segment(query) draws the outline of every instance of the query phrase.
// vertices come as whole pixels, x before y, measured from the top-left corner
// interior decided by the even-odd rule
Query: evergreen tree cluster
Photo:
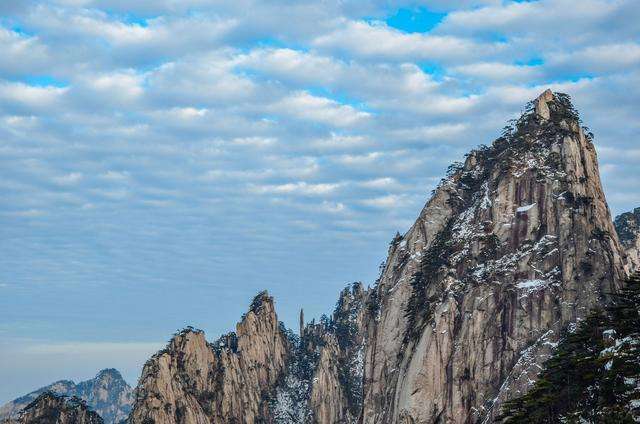
[[[406,307],[405,314],[408,324],[404,335],[403,344],[407,344],[418,339],[427,323],[432,319],[433,307],[439,299],[437,296],[427,296],[428,289],[437,279],[441,268],[449,265],[448,259],[453,250],[452,235],[453,220],[449,220],[442,231],[435,237],[431,245],[422,256],[420,266],[410,282],[412,289],[411,295]]]
[[[553,355],[546,363],[535,384],[528,393],[505,403],[501,414],[495,421],[503,424],[538,423],[633,423],[640,419],[640,273],[636,273],[626,283],[620,293],[612,294],[612,303],[603,309],[596,310],[580,323],[574,332],[568,332],[562,339]]]
[[[351,288],[347,287],[343,290],[336,305],[331,322],[331,328],[343,353],[338,359],[338,377],[346,396],[348,409],[352,415],[357,416],[362,404],[362,377],[359,362],[363,359],[358,357],[358,351],[361,347],[357,340],[358,332],[357,317],[362,305],[356,295],[362,288],[360,283],[352,283]]]

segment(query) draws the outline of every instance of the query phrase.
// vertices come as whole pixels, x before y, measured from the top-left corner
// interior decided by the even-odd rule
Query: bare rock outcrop
[[[605,293],[615,292],[626,274],[621,251],[601,186],[595,149],[590,134],[581,127],[578,115],[566,95],[547,91],[528,105],[527,111],[491,145],[471,152],[464,163],[452,167],[422,211],[413,227],[403,237],[397,237],[390,248],[388,261],[372,298],[376,299],[375,312],[368,321],[364,377],[363,423],[472,423],[490,421],[505,400],[527,391],[560,335],[561,330],[587,314],[592,307],[605,301]]]
[[[95,412],[90,409],[83,400],[77,397],[72,397],[60,396],[51,392],[44,392],[22,410],[14,420],[7,420],[3,423],[12,424],[103,424],[102,418]]]
[[[465,163],[453,164],[409,231],[394,238],[380,276],[373,290],[356,283],[342,291],[333,314],[305,325],[301,312],[299,335],[279,325],[270,296],[259,294],[235,332],[209,345],[200,331],[188,330],[178,333],[166,348],[145,364],[130,422],[134,424],[278,423],[359,424],[491,423],[505,401],[524,394],[534,383],[542,365],[554,350],[564,329],[573,327],[595,307],[607,304],[630,270],[630,246],[634,246],[618,227],[626,253],[622,250],[602,189],[592,136],[582,125],[567,95],[546,91],[528,105],[525,113],[491,144],[468,153]],[[628,228],[638,222],[624,218]]]
[[[635,208],[633,211],[624,213],[616,217],[614,224],[619,238],[626,255],[629,267],[634,270],[640,270],[640,208]]]
[[[314,375],[314,381],[309,402],[316,423],[355,423],[359,415],[362,403],[362,384],[364,360],[365,328],[367,292],[361,284],[356,284],[343,290],[332,316],[330,331],[326,332],[324,337],[325,343],[320,352],[320,360]]]
[[[341,292],[333,314],[329,317],[324,315],[318,324],[314,321],[303,327],[299,338],[289,333],[291,353],[287,369],[271,405],[274,422],[282,424],[323,423],[347,424],[356,422],[361,410],[365,319],[367,315],[365,309],[369,293],[360,283],[355,283]]]
[[[265,422],[269,416],[267,399],[279,380],[286,363],[288,350],[286,337],[277,319],[272,298],[264,292],[256,296],[248,312],[237,326],[236,332],[224,336],[214,344],[208,344],[202,331],[188,329],[176,334],[165,350],[159,352],[146,363],[136,393],[136,400],[129,420],[130,424],[169,424],[252,423]]]

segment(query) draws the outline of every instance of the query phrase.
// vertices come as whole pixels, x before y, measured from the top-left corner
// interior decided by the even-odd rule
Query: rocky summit
[[[407,233],[394,237],[379,277],[372,289],[355,282],[342,291],[332,314],[306,324],[301,310],[299,331],[291,331],[278,321],[273,298],[263,291],[256,296],[234,331],[210,343],[201,330],[189,328],[175,334],[168,346],[145,363],[128,420],[129,424],[316,423],[325,424],[520,423],[601,422],[607,415],[626,423],[640,420],[639,324],[640,278],[628,276],[638,265],[640,208],[616,218],[615,227],[602,189],[592,134],[585,128],[567,95],[547,90],[528,104],[520,118],[510,123],[493,143],[470,152],[463,163],[453,163]]]
[[[119,372],[114,369],[104,369],[97,374],[95,378],[76,384],[72,381],[64,380],[56,382],[14,400],[0,407],[0,418],[16,418],[21,410],[33,402],[44,393],[49,393],[69,397],[76,397],[83,400],[89,407],[100,415],[106,424],[115,424],[127,418],[131,410],[133,402],[133,390],[124,380]]]
[[[527,106],[526,112],[491,145],[468,153],[465,163],[453,166],[436,190],[409,232],[392,243],[387,264],[376,289],[379,313],[368,320],[363,409],[363,421],[393,423],[490,422],[505,400],[528,391],[566,326],[586,316],[590,310],[605,301],[606,293],[615,292],[626,274],[621,251],[601,185],[593,139],[580,125],[579,117],[566,95],[547,91]]]
[[[523,396],[536,384],[540,371],[566,336],[566,330],[587,318],[593,309],[610,304],[612,294],[620,291],[632,267],[637,266],[638,214],[626,214],[616,220],[620,242],[603,193],[592,135],[583,125],[567,94],[546,91],[527,105],[521,117],[510,124],[493,144],[471,151],[464,162],[452,165],[408,233],[394,237],[378,281],[370,290],[357,283],[342,292],[332,315],[305,325],[302,312],[298,335],[278,323],[272,299],[265,292],[257,296],[235,331],[209,345],[200,331],[188,329],[178,335],[145,365],[130,423],[139,423],[469,423],[493,422],[511,399]]]

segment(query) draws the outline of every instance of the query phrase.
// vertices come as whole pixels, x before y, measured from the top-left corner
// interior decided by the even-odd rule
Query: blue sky
[[[0,195],[0,399],[0,403],[58,378],[85,379],[106,367],[118,367],[133,385],[145,358],[165,343],[174,330],[190,324],[204,329],[211,340],[232,328],[256,292],[266,287],[275,297],[280,318],[294,327],[300,306],[310,318],[331,310],[341,286],[359,280],[372,285],[394,232],[407,230],[447,166],[476,145],[490,142],[526,102],[548,87],[569,93],[595,135],[607,198],[614,214],[639,206],[640,64],[640,5],[636,0],[532,1],[328,1],[104,0],[25,1],[0,3]]]

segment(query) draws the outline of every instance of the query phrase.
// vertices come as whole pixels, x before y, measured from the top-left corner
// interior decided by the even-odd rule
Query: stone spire
[[[535,101],[535,111],[537,115],[545,119],[550,119],[550,112],[547,103],[553,100],[553,93],[550,89],[546,89],[543,93],[539,95]]]

